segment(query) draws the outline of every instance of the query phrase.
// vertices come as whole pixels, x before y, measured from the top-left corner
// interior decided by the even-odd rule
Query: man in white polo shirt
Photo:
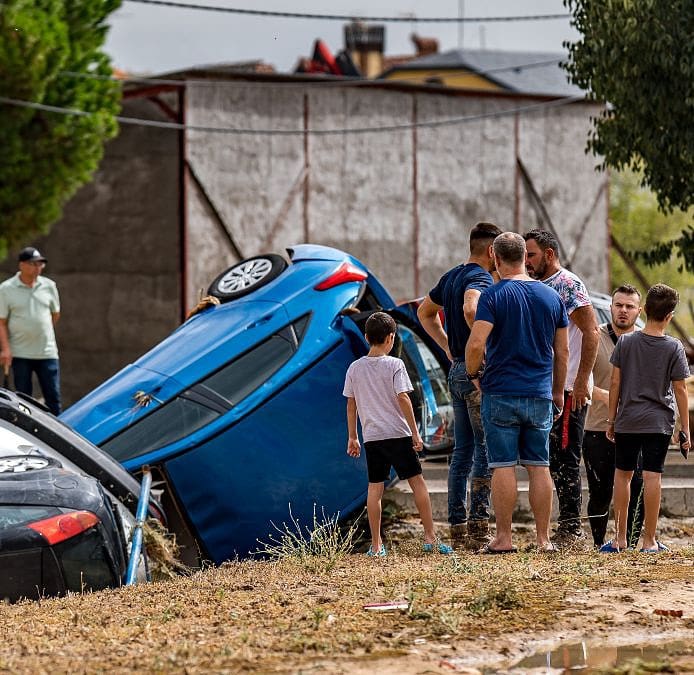
[[[32,396],[32,373],[36,373],[47,406],[56,416],[61,412],[58,353],[54,327],[59,318],[60,306],[56,283],[41,275],[47,261],[36,248],[26,247],[19,254],[19,271],[0,285],[0,363],[6,372],[12,366],[15,390]]]

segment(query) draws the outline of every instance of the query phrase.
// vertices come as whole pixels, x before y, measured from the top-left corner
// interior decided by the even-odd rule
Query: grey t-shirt
[[[352,363],[347,370],[343,392],[344,397],[355,397],[364,442],[411,436],[412,433],[400,408],[397,398],[398,393],[413,391],[413,387],[402,360],[391,356],[383,356],[373,357],[365,356]]]
[[[675,402],[671,381],[686,379],[690,374],[685,352],[680,342],[671,336],[651,336],[640,331],[629,334],[621,335],[609,361],[620,370],[620,397],[614,430],[619,433],[654,433],[671,434],[674,428],[675,418]]]

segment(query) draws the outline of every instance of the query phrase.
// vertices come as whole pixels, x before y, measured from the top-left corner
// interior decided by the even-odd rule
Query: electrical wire
[[[168,0],[128,0],[126,1],[150,5],[226,13],[252,16],[341,21],[347,21],[362,20],[372,22],[395,23],[474,23],[531,21],[561,19],[569,19],[571,14],[547,14],[477,17],[428,17],[406,16],[369,16],[307,13],[236,8],[200,4],[172,2]]]
[[[70,71],[61,71],[58,75],[62,77],[67,77],[149,85],[186,87],[186,85],[211,86],[217,87],[226,85],[253,87],[310,85],[335,86],[367,86],[387,82],[393,82],[393,80],[379,80],[345,77],[327,76],[323,75],[303,78],[294,82],[280,82],[246,81],[242,80],[226,81],[204,79],[172,79],[142,76],[122,77]],[[480,71],[475,70],[468,66],[462,66],[472,74],[480,76],[504,72],[519,71],[559,64],[562,59],[553,59],[509,66],[498,67]],[[236,71],[232,74],[244,75],[243,71]],[[226,74],[222,70],[219,74]]]
[[[444,119],[418,122],[377,126],[373,127],[290,129],[262,129],[222,127],[184,124],[119,116],[114,117],[121,124],[142,126],[183,131],[240,135],[291,136],[299,136],[309,134],[318,136],[360,134],[404,131],[416,128],[436,128],[483,120],[533,112],[560,107],[571,103],[585,100],[584,95],[569,96],[510,109]],[[0,103],[13,106],[73,116],[90,117],[97,113],[70,108],[66,108],[0,96]]]

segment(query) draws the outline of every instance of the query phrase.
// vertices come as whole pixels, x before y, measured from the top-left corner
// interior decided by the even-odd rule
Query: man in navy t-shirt
[[[491,244],[501,231],[495,224],[480,222],[473,227],[470,234],[470,256],[465,264],[460,264],[445,273],[420,306],[418,312],[419,319],[425,329],[448,355],[452,362],[448,380],[453,403],[455,445],[449,469],[448,488],[448,517],[454,544],[476,550],[489,541],[489,502],[490,480],[484,436],[480,413],[480,394],[467,378],[464,357],[466,345],[474,319],[479,295],[494,282],[489,271],[494,270]],[[469,513],[466,504],[468,481],[471,473]],[[445,331],[438,316],[443,307],[446,325]]]
[[[466,348],[467,377],[477,383],[482,389],[482,417],[488,449],[489,467],[493,470],[491,488],[496,520],[496,536],[483,550],[488,553],[514,553],[511,534],[512,515],[517,499],[515,467],[519,463],[527,468],[529,480],[529,497],[536,523],[536,542],[539,551],[555,550],[548,536],[552,499],[552,482],[549,470],[549,435],[553,420],[553,404],[558,415],[563,405],[568,356],[568,318],[560,296],[552,289],[528,276],[525,271],[525,242],[520,235],[508,231],[494,240],[493,249],[496,266],[502,281],[483,292],[479,299],[476,317]],[[486,365],[481,372],[486,346]]]

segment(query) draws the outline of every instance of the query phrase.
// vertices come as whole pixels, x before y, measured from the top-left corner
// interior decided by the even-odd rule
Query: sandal
[[[433,553],[435,549],[434,550],[435,545],[438,553],[445,555],[449,555],[454,553],[453,548],[446,544],[441,542],[437,542],[436,544],[430,543],[423,543],[422,548],[423,552],[428,553]]]
[[[599,550],[600,553],[619,553],[624,551],[625,549],[619,547],[614,544],[613,540],[611,540],[601,546]]]
[[[656,546],[652,548],[643,548],[639,549],[639,552],[644,553],[652,553],[669,552],[670,550],[668,547],[656,540]]]

